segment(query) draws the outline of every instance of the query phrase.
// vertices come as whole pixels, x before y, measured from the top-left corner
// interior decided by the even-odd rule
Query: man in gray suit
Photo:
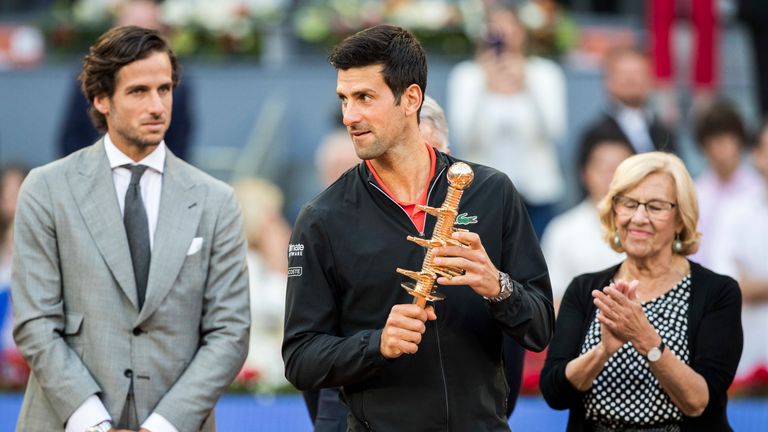
[[[118,27],[102,35],[86,57],[80,78],[96,126],[107,133],[96,144],[31,172],[21,190],[16,218],[13,287],[15,340],[32,369],[17,427],[21,431],[104,431],[124,429],[156,432],[215,430],[213,410],[218,398],[238,372],[246,356],[250,320],[245,248],[239,211],[231,189],[173,156],[162,141],[171,119],[172,90],[178,82],[178,67],[173,53],[156,32],[136,27]]]

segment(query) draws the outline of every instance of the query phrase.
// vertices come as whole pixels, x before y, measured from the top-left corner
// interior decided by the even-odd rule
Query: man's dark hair
[[[709,139],[721,135],[728,134],[736,136],[741,146],[744,147],[747,143],[747,132],[741,116],[734,106],[728,101],[724,99],[718,99],[700,113],[696,118],[694,132],[697,145],[702,149]]]
[[[426,55],[421,45],[414,35],[404,28],[390,25],[379,25],[361,31],[345,39],[335,47],[329,57],[330,62],[338,71],[375,65],[383,65],[382,73],[384,81],[395,96],[396,104],[400,103],[401,97],[407,87],[413,84],[417,84],[425,95],[427,80],[427,66]]]
[[[634,148],[624,133],[617,127],[612,124],[604,124],[590,129],[585,132],[580,141],[577,153],[577,168],[579,173],[583,172],[592,155],[597,147],[602,144],[609,142],[626,147],[632,154],[636,153]]]
[[[590,159],[597,148],[608,143],[624,147],[632,154],[636,153],[634,148],[624,133],[613,123],[607,123],[590,128],[584,133],[578,147],[576,160],[579,178],[579,190],[582,198],[589,194],[583,180],[582,175]]]
[[[167,43],[157,31],[134,26],[123,26],[114,28],[103,34],[91,48],[84,58],[83,68],[78,78],[81,82],[81,88],[86,98],[91,104],[89,112],[94,125],[99,131],[104,132],[108,129],[106,119],[93,105],[94,99],[98,96],[107,94],[110,98],[114,95],[118,73],[121,68],[133,62],[144,59],[156,52],[164,52],[168,54],[172,68],[172,79],[174,88],[179,84],[179,66],[175,56]]]

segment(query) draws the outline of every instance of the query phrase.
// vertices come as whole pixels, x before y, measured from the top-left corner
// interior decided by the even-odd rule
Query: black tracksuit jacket
[[[478,233],[494,266],[513,277],[513,296],[499,303],[489,303],[467,286],[442,286],[438,289],[448,297],[434,305],[438,320],[429,322],[417,353],[388,361],[380,355],[380,335],[393,304],[411,303],[412,299],[399,285],[408,279],[395,272],[396,267],[419,271],[426,251],[405,238],[408,234],[430,238],[436,218],[427,214],[425,233],[419,233],[405,211],[382,191],[363,162],[349,171],[303,208],[296,223],[289,248],[289,269],[283,350],[287,379],[301,390],[342,385],[342,398],[351,411],[350,430],[399,431],[508,431],[505,408],[507,390],[502,362],[502,330],[528,349],[541,352],[551,339],[554,320],[551,291],[547,268],[522,201],[507,176],[491,168],[473,164],[474,182],[464,193],[458,211],[471,221],[474,215],[477,222],[462,227]],[[429,188],[428,205],[440,208],[447,192],[446,168],[456,159],[436,151],[436,171]]]

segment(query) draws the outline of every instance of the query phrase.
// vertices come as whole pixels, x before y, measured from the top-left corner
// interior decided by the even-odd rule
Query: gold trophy
[[[441,207],[437,208],[419,205],[418,208],[438,218],[431,239],[424,239],[408,235],[406,239],[428,249],[423,261],[422,270],[418,272],[397,268],[397,272],[413,279],[415,283],[405,283],[401,285],[414,299],[413,303],[425,308],[427,301],[443,300],[445,296],[437,292],[435,281],[440,276],[451,278],[465,273],[462,269],[446,266],[438,266],[433,263],[434,256],[432,248],[450,245],[468,247],[468,245],[452,238],[452,233],[456,231],[467,231],[454,228],[454,224],[458,213],[459,202],[464,190],[472,183],[474,175],[472,170],[466,163],[458,162],[449,167],[447,177],[449,184],[447,195]]]

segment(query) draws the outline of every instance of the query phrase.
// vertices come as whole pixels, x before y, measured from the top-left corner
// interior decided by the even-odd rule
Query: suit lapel
[[[115,189],[110,166],[103,145],[103,139],[82,152],[76,170],[68,174],[69,185],[86,226],[98,249],[120,288],[137,310],[138,304],[136,288],[129,248]]]
[[[202,188],[196,186],[194,179],[185,172],[184,168],[175,156],[168,151],[167,155],[157,224],[155,232],[145,304],[143,306],[136,325],[140,324],[156,310],[173,286],[186,257],[186,253],[196,233],[202,209]]]

